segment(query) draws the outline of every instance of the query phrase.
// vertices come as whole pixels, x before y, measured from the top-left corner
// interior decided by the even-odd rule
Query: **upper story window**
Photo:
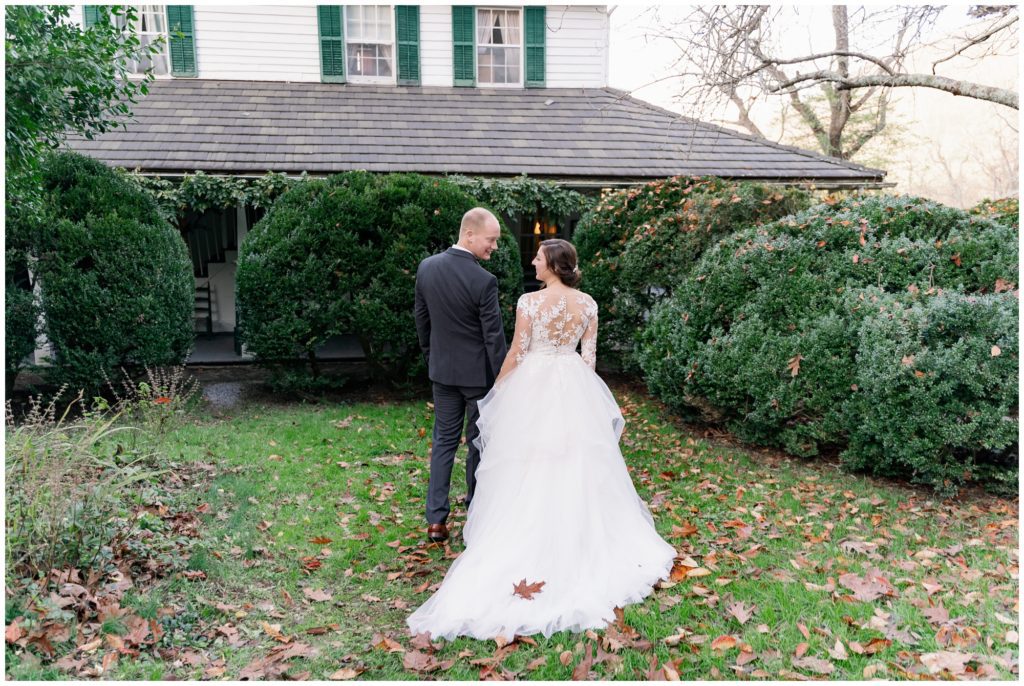
[[[486,9],[482,8],[477,10],[477,82],[481,85],[522,86],[523,37],[521,9]]]
[[[169,42],[167,17],[165,6],[159,5],[144,5],[133,7],[136,17],[133,28],[143,48],[156,43],[160,41],[159,52],[142,58],[138,60],[131,60],[127,61],[128,69],[131,73],[141,74],[151,68],[154,75],[167,76],[171,74],[171,67],[169,53]],[[126,17],[122,14],[116,14],[115,20],[120,29],[124,29],[127,23]]]
[[[394,46],[393,9],[389,6],[345,6],[345,27],[346,61],[349,80],[353,82],[382,83],[394,83]]]

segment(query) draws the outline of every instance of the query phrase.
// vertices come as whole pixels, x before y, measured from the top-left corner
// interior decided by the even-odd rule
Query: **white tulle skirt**
[[[406,620],[411,631],[450,639],[458,635],[487,639],[600,628],[615,619],[614,608],[642,600],[651,592],[653,585],[670,574],[676,550],[657,535],[651,515],[634,488],[617,444],[625,422],[609,389],[576,353],[530,353],[504,381],[479,402],[481,462],[477,472],[477,486],[463,533],[466,549],[453,563],[436,593]],[[545,583],[529,601],[513,593],[514,585],[525,579],[528,584]]]

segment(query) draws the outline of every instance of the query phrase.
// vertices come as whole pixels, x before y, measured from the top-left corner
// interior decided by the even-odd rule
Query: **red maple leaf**
[[[524,577],[519,583],[514,585],[514,594],[531,601],[533,594],[539,593],[546,582],[536,582],[528,585],[526,580]]]

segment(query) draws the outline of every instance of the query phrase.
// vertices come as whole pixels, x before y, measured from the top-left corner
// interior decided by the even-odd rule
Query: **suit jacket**
[[[418,266],[415,284],[415,319],[419,343],[427,362],[430,381],[456,386],[487,387],[492,385],[505,359],[507,348],[499,306],[497,278],[481,267],[472,253],[453,247],[442,253],[426,258]]]

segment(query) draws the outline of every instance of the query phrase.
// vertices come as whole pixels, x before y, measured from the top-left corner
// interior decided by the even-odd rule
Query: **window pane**
[[[390,77],[392,73],[392,45],[348,43],[347,48],[347,59],[349,74],[353,76],[380,77]]]
[[[363,14],[361,6],[345,6],[346,24],[346,38],[357,41],[363,38]]]

